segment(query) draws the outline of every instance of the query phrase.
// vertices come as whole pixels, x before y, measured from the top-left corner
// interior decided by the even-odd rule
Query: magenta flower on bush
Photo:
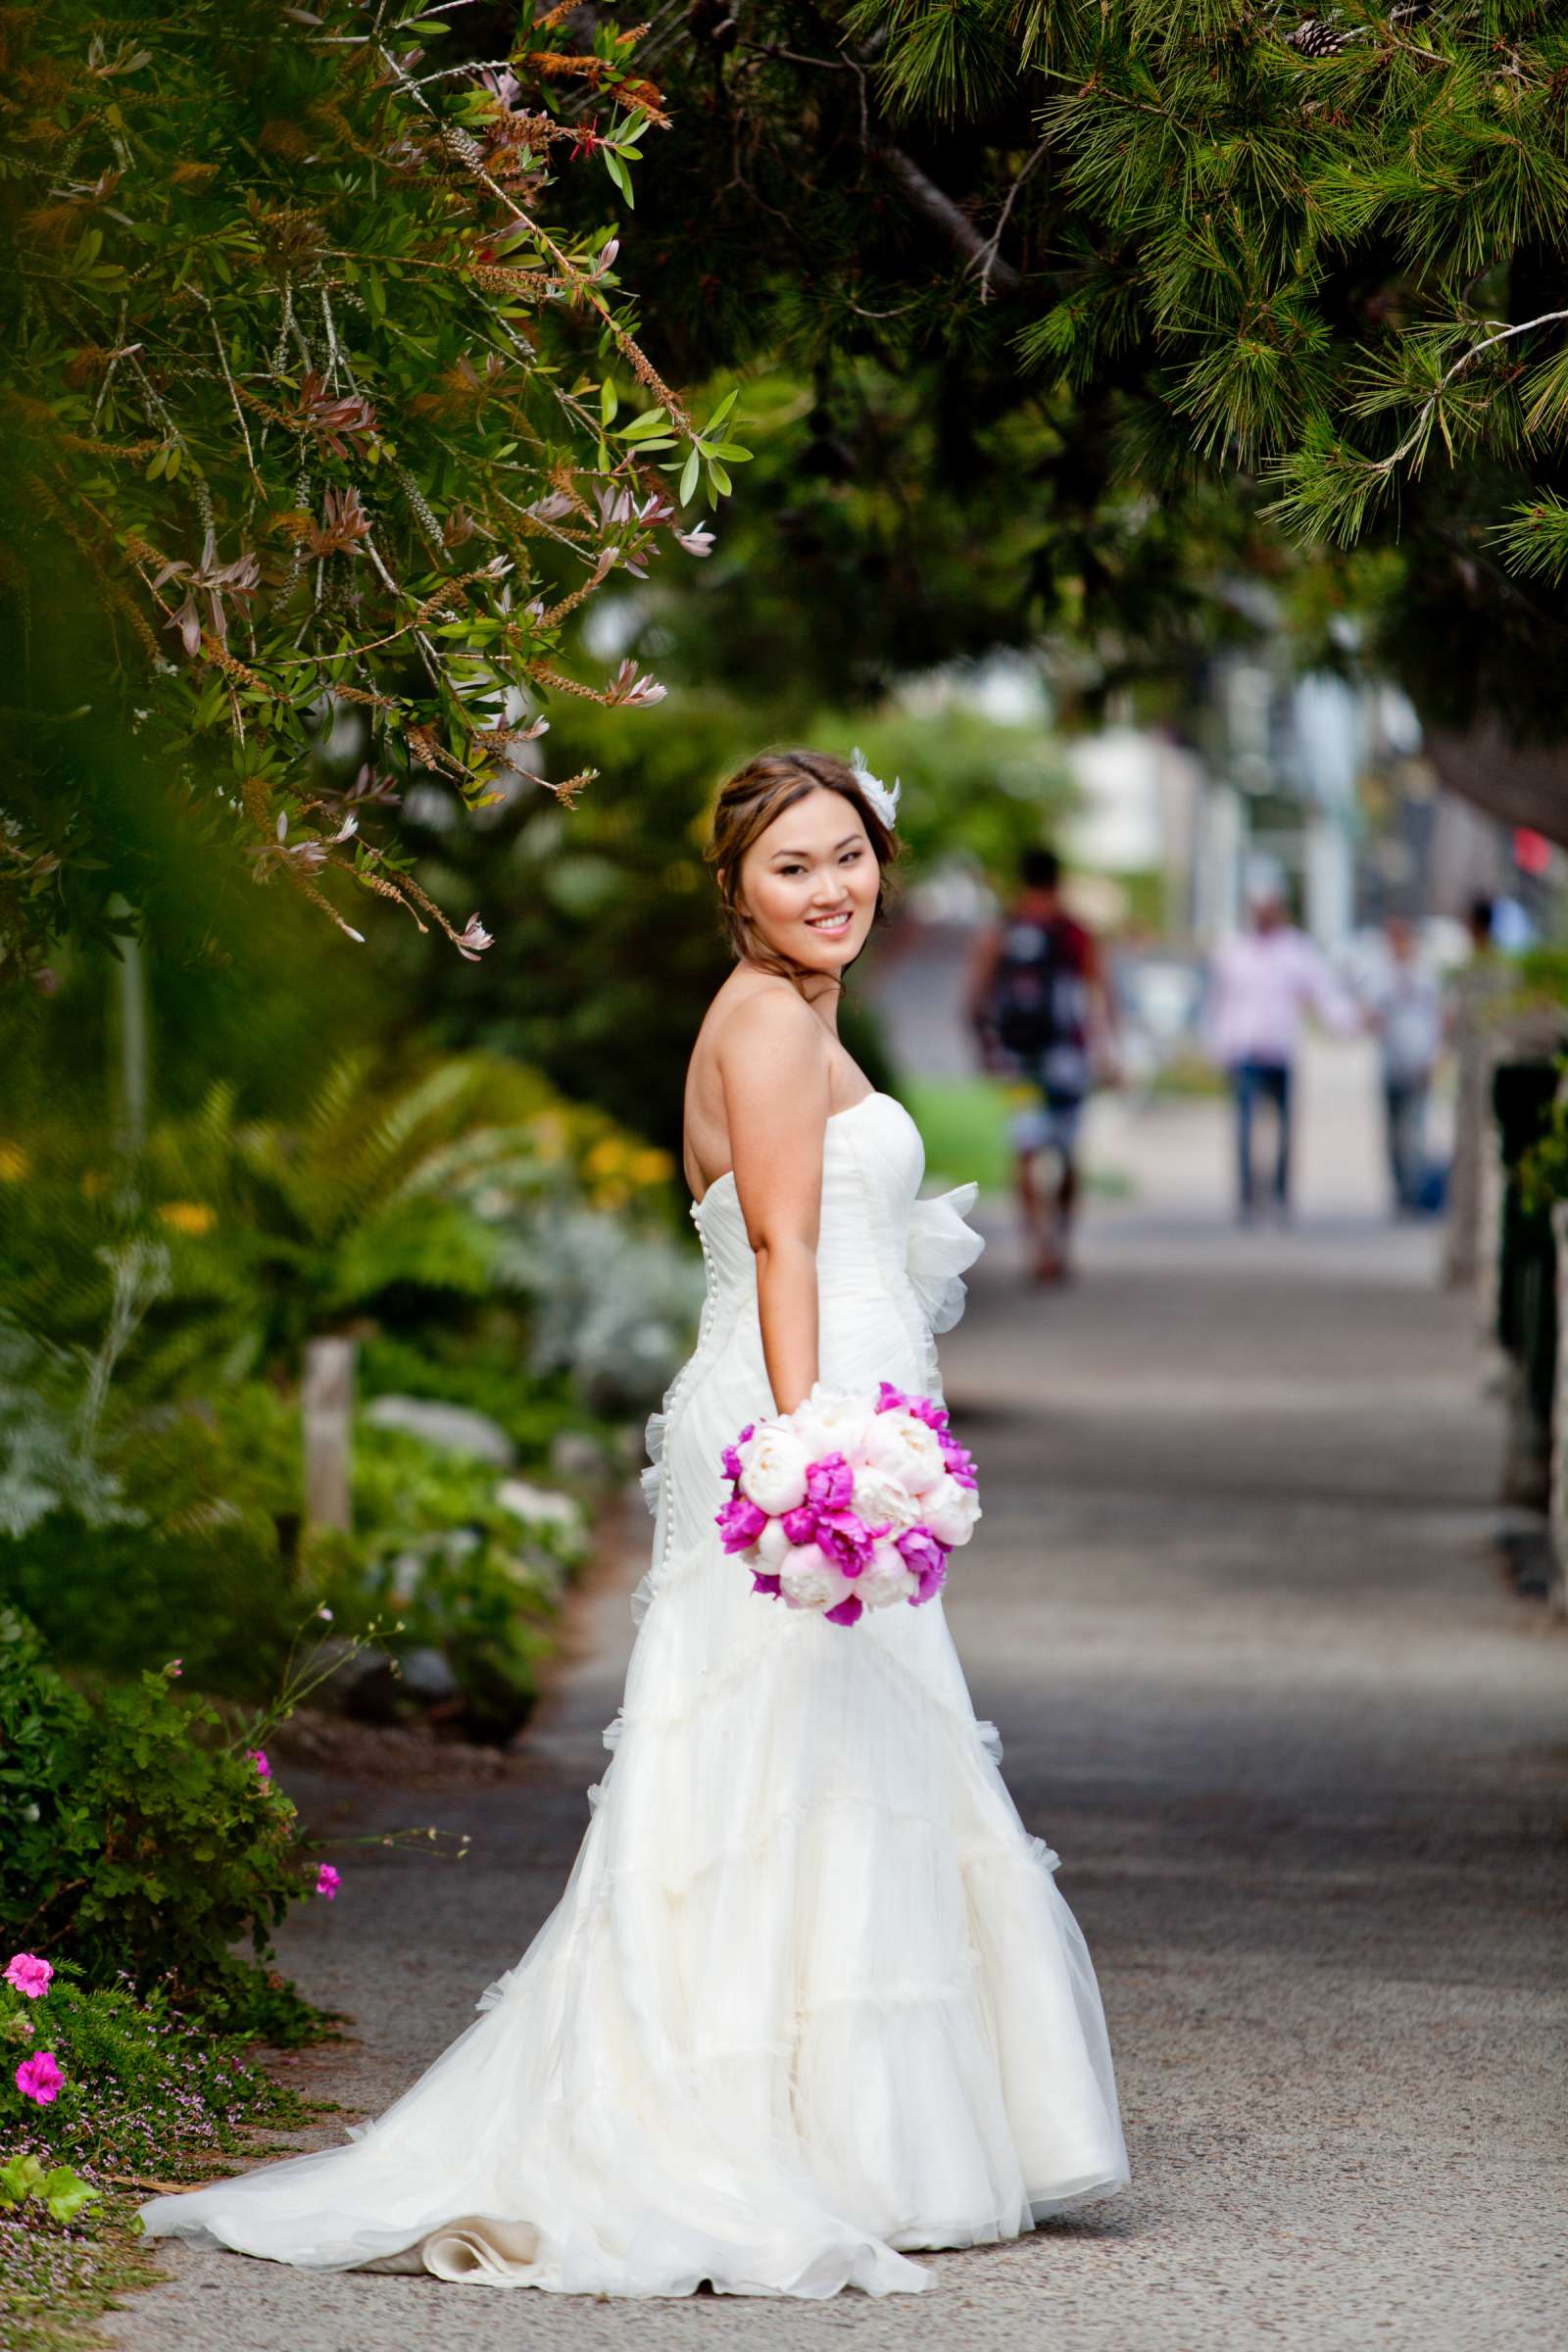
[[[38,1956],[24,1952],[14,1954],[6,1968],[4,1981],[30,2000],[40,1998],[47,1992],[54,1973],[52,1964]]]
[[[331,1900],[335,1899],[341,1884],[340,1874],[333,1865],[324,1862],[319,1865],[315,1890],[317,1894]]]
[[[254,1763],[259,1778],[265,1781],[270,1777],[270,1765],[264,1749],[246,1750],[247,1757]]]
[[[767,1524],[768,1515],[747,1497],[737,1493],[730,1497],[715,1516],[725,1552],[733,1552],[747,1549],[758,1538]]]
[[[52,2104],[58,2096],[65,2079],[52,2051],[43,2050],[26,2059],[17,2068],[15,2078],[17,2085],[23,2096],[40,2105]]]

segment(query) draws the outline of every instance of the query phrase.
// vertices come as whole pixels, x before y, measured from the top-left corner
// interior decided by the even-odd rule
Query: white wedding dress
[[[649,1427],[656,1536],[620,1714],[604,1736],[612,1753],[563,1897],[516,1966],[483,1994],[479,2017],[385,2114],[336,2147],[144,2206],[146,2229],[306,2267],[425,2270],[444,2279],[622,2297],[719,2292],[825,2297],[850,2284],[879,2295],[933,2282],[906,2251],[995,2241],[1128,2179],[1102,2011],[1085,1942],[1052,1876],[1057,1857],[1024,1829],[1001,1777],[995,1730],[976,1721],[940,1600],[872,1612],[849,1630],[757,1594],[711,1524],[725,1490],[718,1455],[744,1422],[773,1409],[760,1345],[753,1261],[732,1177],[722,1177],[694,1209],[709,1273],[698,1346]],[[915,1126],[895,1099],[874,1093],[828,1121],[820,1229],[820,1374],[828,1385],[940,1392],[933,1332],[956,1321],[979,1239],[962,1220],[975,1189],[919,1200],[924,1159]],[[954,1574],[984,1576],[984,1529]]]

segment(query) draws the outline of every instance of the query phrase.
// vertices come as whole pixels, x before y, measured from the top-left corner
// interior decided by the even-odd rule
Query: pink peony
[[[265,1750],[246,1750],[247,1758],[254,1763],[259,1778],[265,1781],[270,1777],[270,1766]]]
[[[65,2079],[52,2051],[42,2050],[23,2062],[16,2070],[15,2078],[17,2085],[23,2096],[40,2105],[47,2105],[56,2101]]]
[[[715,1517],[724,1551],[731,1552],[748,1550],[768,1524],[768,1513],[738,1491],[728,1498]]]
[[[862,1601],[857,1593],[824,1612],[827,1621],[848,1627],[856,1624],[862,1612]]]
[[[834,1452],[812,1462],[807,1470],[807,1504],[820,1510],[840,1510],[848,1506],[853,1493],[853,1472],[843,1452]]]
[[[947,1552],[928,1528],[920,1526],[905,1532],[897,1538],[897,1546],[906,1565],[918,1580],[917,1591],[909,1596],[911,1605],[918,1605],[930,1599],[944,1585],[947,1565]]]
[[[740,1480],[743,1465],[737,1448],[751,1439],[755,1433],[755,1423],[748,1423],[733,1444],[725,1447],[721,1456],[721,1465],[724,1476],[732,1482]]]
[[[958,1484],[971,1489],[977,1489],[978,1484],[973,1455],[969,1450],[943,1432],[939,1439],[945,1465],[949,1473]]]
[[[12,1957],[5,1972],[4,1981],[30,1999],[41,1998],[47,1991],[54,1973],[52,1963],[29,1953],[20,1952]]]
[[[814,1543],[817,1515],[815,1507],[808,1502],[782,1514],[779,1523],[792,1545],[801,1546]]]
[[[887,1527],[871,1528],[851,1509],[826,1510],[818,1515],[815,1543],[838,1566],[845,1577],[858,1577],[869,1560],[874,1540],[888,1532]]]
[[[944,1431],[950,1422],[947,1408],[933,1399],[900,1390],[894,1384],[884,1381],[879,1384],[876,1409],[879,1413],[895,1410],[906,1411],[935,1431]]]
[[[779,1574],[754,1571],[754,1592],[777,1596],[781,1595],[781,1578]]]
[[[319,1865],[315,1891],[329,1900],[335,1899],[341,1884],[340,1874],[333,1865],[324,1862]]]

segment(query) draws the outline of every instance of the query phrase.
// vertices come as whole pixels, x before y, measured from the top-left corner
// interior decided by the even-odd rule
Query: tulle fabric
[[[477,2020],[388,2112],[341,2146],[144,2207],[149,2232],[181,2235],[306,2267],[414,2269],[464,2283],[633,2296],[718,2292],[822,2297],[854,2285],[873,2294],[923,2289],[932,2276],[910,2252],[1010,2238],[1047,2214],[1120,2185],[1127,2174],[1101,2003],[1084,1941],[1054,1883],[1055,1855],[1023,1827],[1002,1778],[996,1729],[976,1722],[940,1601],[869,1614],[852,1631],[758,1597],[714,1536],[721,1447],[744,1420],[771,1409],[756,1309],[754,1263],[730,1179],[693,1209],[710,1274],[698,1346],[650,1426],[653,1560],[635,1597],[639,1631],[585,1837],[561,1901],[518,1963],[482,1995]],[[894,1382],[940,1394],[932,1332],[956,1321],[979,1239],[963,1221],[974,1188],[922,1201],[920,1139],[899,1104],[877,1094],[828,1122],[819,1252],[822,1376],[837,1386]]]

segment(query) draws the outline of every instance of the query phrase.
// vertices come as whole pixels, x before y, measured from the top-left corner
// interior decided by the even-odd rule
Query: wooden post
[[[305,1465],[305,1520],[307,1528],[328,1528],[348,1533],[352,1523],[352,1434],[357,1342],[349,1337],[318,1337],[307,1343],[301,1397]]]

